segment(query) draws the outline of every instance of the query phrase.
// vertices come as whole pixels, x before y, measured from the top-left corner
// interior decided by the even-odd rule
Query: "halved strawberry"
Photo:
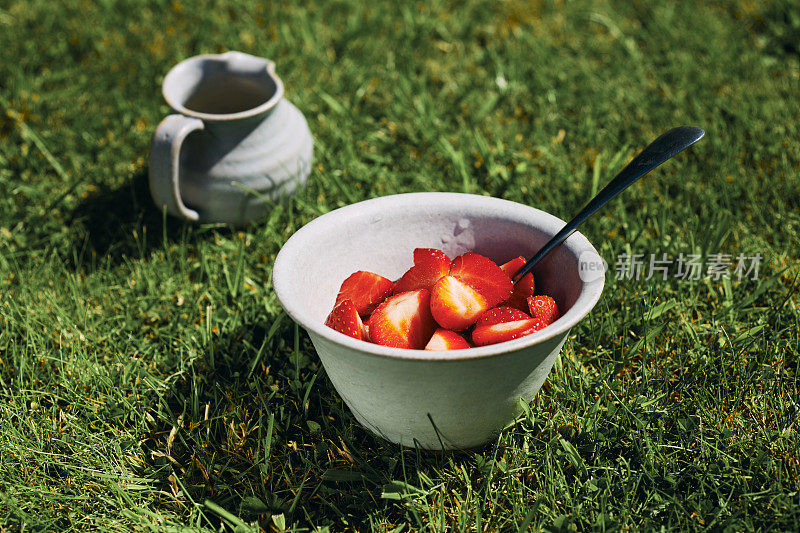
[[[384,277],[374,273],[366,271],[357,271],[349,276],[342,284],[336,299],[337,304],[346,299],[350,299],[357,308],[359,315],[363,316],[367,316],[382,302],[391,294],[394,283],[390,280]]]
[[[432,314],[437,323],[443,328],[457,331],[465,329],[474,323],[480,315],[489,308],[487,301],[478,291],[453,276],[445,276],[435,283],[431,292],[431,300],[430,305]]]
[[[528,335],[546,327],[546,324],[538,318],[528,318],[530,319],[519,320],[494,324],[492,325],[476,327],[472,333],[472,337],[473,343],[477,346],[483,346],[507,341],[519,338]]]
[[[549,296],[545,295],[531,296],[527,300],[528,306],[532,317],[541,319],[546,325],[552,324],[559,316],[559,311],[556,302]]]
[[[530,319],[531,317],[526,313],[513,307],[505,306],[501,306],[490,309],[483,313],[478,319],[476,323],[476,327],[493,325],[495,324]]]
[[[430,308],[430,292],[426,288],[413,291],[405,292],[388,298],[376,308],[370,317],[368,324],[370,340],[374,343],[386,346],[415,349],[423,349],[432,335],[436,327]]]
[[[437,281],[449,273],[451,261],[443,251],[437,249],[427,248],[418,248],[413,251],[414,264],[400,279],[395,282],[393,290],[393,294],[398,294],[400,293],[423,288],[430,290]]]
[[[356,307],[350,299],[345,299],[335,305],[333,309],[325,321],[325,325],[339,332],[359,340],[364,340],[364,326]]]
[[[487,302],[487,308],[493,307],[509,298],[512,293],[513,285],[508,275],[490,259],[484,256],[470,252],[467,252],[457,257],[452,261],[449,275],[458,279],[480,293]]]
[[[514,285],[512,295],[503,304],[526,312],[528,311],[527,298],[533,295],[535,287],[533,273],[527,273],[518,281]],[[524,265],[527,261],[522,255],[500,266],[500,267],[511,279]]]
[[[434,333],[430,340],[425,347],[425,350],[434,351],[441,351],[465,349],[472,347],[461,335],[453,331],[439,328]]]

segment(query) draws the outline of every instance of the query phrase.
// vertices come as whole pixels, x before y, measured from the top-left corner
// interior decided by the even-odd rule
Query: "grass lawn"
[[[794,2],[554,1],[296,2],[7,0],[0,5],[0,531],[234,531],[587,530],[796,530],[800,521],[800,366],[798,333],[800,220],[800,22]],[[580,229],[610,264],[604,295],[589,317],[574,328],[548,380],[523,415],[484,448],[454,453],[427,453],[386,443],[359,426],[332,387],[305,333],[285,316],[271,289],[271,267],[278,249],[294,231],[317,216],[354,201],[400,192],[451,191],[498,196],[569,218],[640,149],[665,130],[680,124],[703,126],[706,138],[630,188]],[[152,204],[147,187],[147,157],[152,130],[168,112],[159,85],[170,66],[189,56],[233,49],[273,58],[289,99],[304,112],[315,138],[315,163],[307,187],[257,222],[236,230],[166,219]],[[624,276],[617,259],[640,254],[643,275]],[[678,258],[698,256],[697,280],[679,277]],[[648,278],[650,256],[670,261],[670,270]],[[738,257],[759,270],[737,271]]]

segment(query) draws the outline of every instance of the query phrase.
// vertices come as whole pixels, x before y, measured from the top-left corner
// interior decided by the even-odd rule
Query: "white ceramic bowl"
[[[458,351],[436,352],[385,347],[350,338],[324,325],[342,281],[354,271],[367,270],[397,280],[413,263],[412,251],[418,247],[441,248],[451,259],[468,250],[483,254],[500,264],[520,255],[529,257],[564,225],[563,221],[541,210],[497,198],[453,193],[412,193],[377,198],[353,204],[320,216],[296,232],[283,246],[274,263],[273,282],[277,297],[290,316],[307,331],[331,381],[358,421],[379,436],[396,443],[430,449],[475,447],[489,441],[518,414],[518,397],[530,401],[546,379],[572,327],[589,313],[600,297],[604,283],[599,254],[582,234],[576,232],[534,269],[537,291],[553,296],[562,314],[553,325],[528,336],[504,343]]]

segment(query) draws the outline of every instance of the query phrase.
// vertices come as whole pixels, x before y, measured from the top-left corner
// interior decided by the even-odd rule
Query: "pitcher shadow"
[[[98,261],[109,261],[112,266],[120,263],[126,258],[140,258],[149,256],[154,250],[175,242],[193,242],[202,238],[206,231],[198,231],[198,227],[166,214],[157,209],[150,195],[148,179],[148,168],[145,167],[122,185],[115,187],[101,186],[100,190],[87,198],[71,212],[68,224],[82,226],[82,231],[75,232],[76,238],[83,242],[74,242],[74,249],[79,251],[75,256],[66,260],[76,269],[82,269]],[[229,231],[224,227],[211,226],[220,231]]]

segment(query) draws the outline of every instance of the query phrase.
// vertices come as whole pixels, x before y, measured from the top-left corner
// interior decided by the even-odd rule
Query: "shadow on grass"
[[[150,433],[141,443],[147,462],[141,475],[157,481],[161,490],[185,501],[189,497],[196,502],[214,502],[204,513],[219,528],[214,503],[247,523],[256,522],[269,531],[271,515],[284,514],[287,525],[367,527],[370,515],[383,515],[395,505],[398,520],[403,519],[400,501],[405,485],[395,480],[407,480],[410,486],[418,483],[417,470],[421,465],[440,466],[450,460],[450,455],[403,448],[377,438],[358,424],[331,385],[305,334],[284,316],[275,328],[269,320],[242,327],[216,337],[202,356],[190,362],[187,369],[159,395],[149,400],[153,420]],[[383,496],[388,489],[395,492],[394,499]]]
[[[148,180],[148,169],[144,168],[125,183],[115,188],[104,188],[79,204],[72,212],[68,224],[80,224],[84,231],[75,233],[84,241],[74,243],[74,248],[80,252],[69,260],[75,269],[85,268],[94,261],[106,260],[116,265],[126,257],[145,257],[155,249],[163,247],[165,238],[169,243],[185,239],[192,240],[197,233],[193,226],[171,216],[166,216],[156,208],[150,196]]]

